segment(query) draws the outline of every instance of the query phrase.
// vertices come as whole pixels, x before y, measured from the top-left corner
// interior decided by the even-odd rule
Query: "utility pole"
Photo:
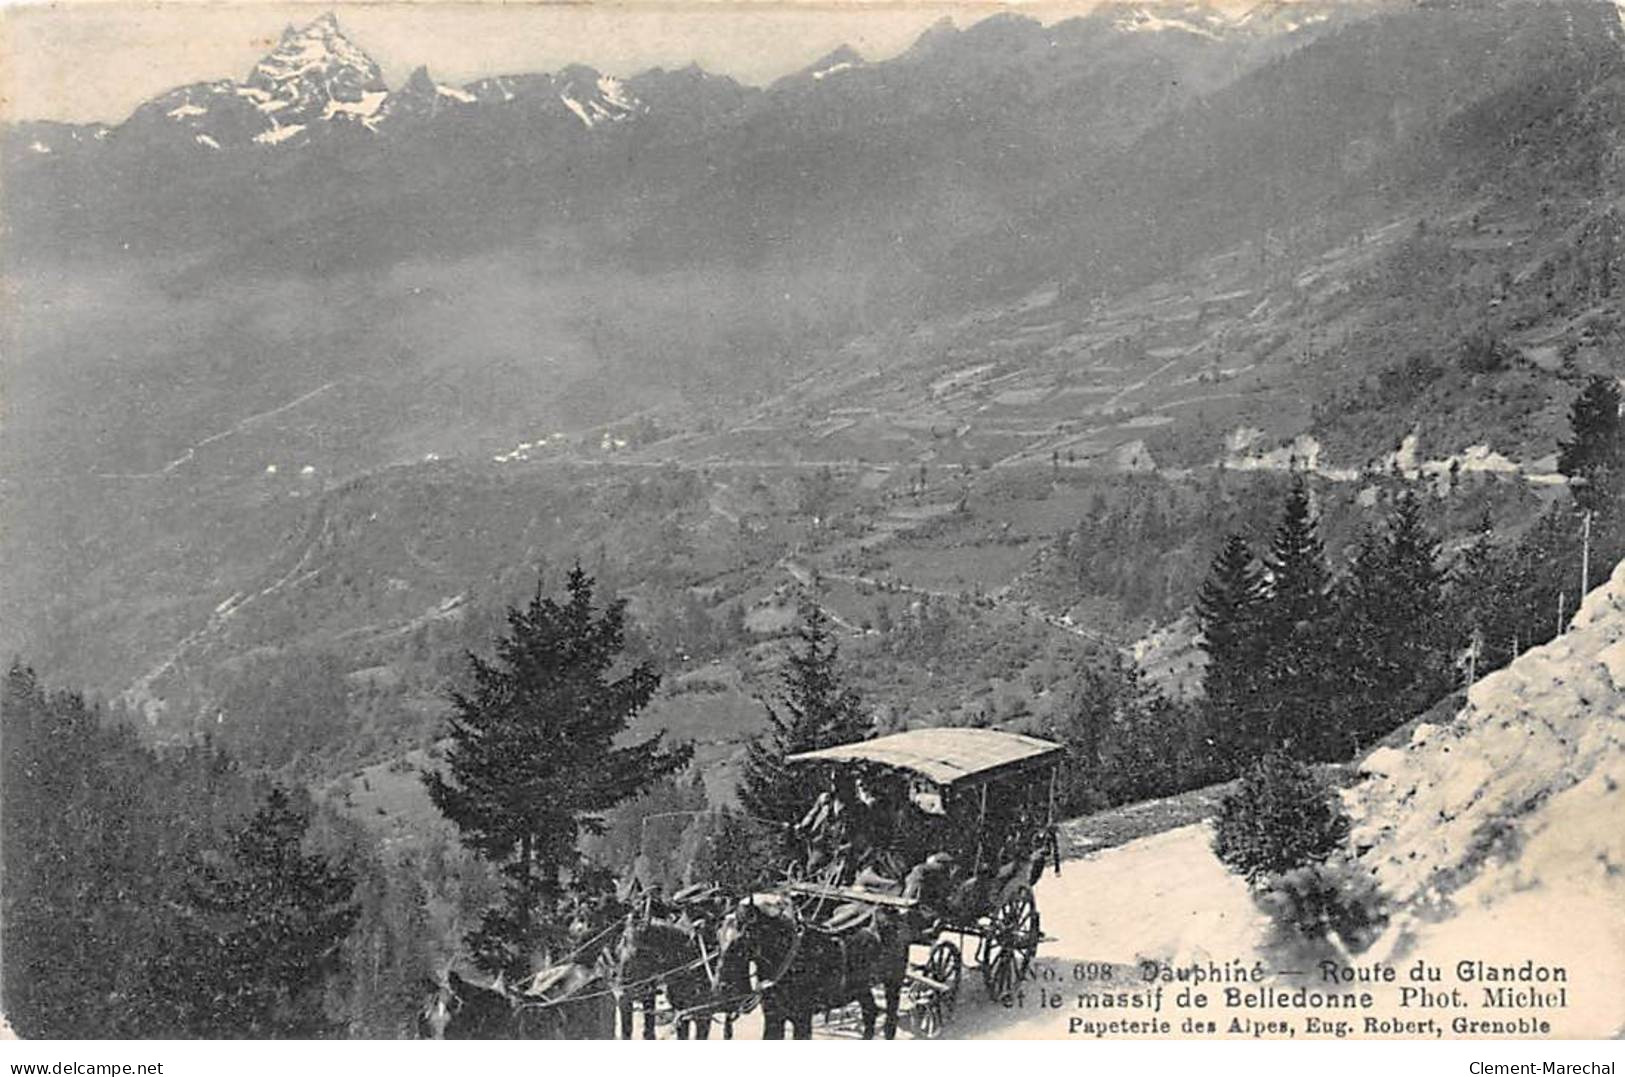
[[[1583,525],[1582,583],[1581,590],[1582,602],[1589,589],[1589,558],[1593,512],[1589,510],[1584,514]]]
[[[1557,606],[1557,616],[1556,635],[1562,635],[1564,632],[1564,627],[1565,623],[1564,616],[1566,600],[1566,592],[1559,591]]]

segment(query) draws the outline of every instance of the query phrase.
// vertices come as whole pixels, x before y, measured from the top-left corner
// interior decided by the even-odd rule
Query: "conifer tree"
[[[1207,737],[1209,727],[1197,711],[1168,699],[1133,662],[1118,661],[1107,674],[1118,683],[1101,744],[1100,761],[1100,787],[1112,803],[1119,804],[1168,795],[1205,783],[1192,776],[1213,774],[1213,757],[1219,746]]]
[[[328,979],[340,971],[344,944],[359,916],[353,873],[321,856],[303,851],[310,815],[296,806],[283,788],[273,787],[261,808],[230,837],[224,859],[199,861],[183,915],[182,948],[167,980],[183,1032],[210,1038],[315,1038],[340,1031],[327,1015],[324,990]]]
[[[1448,650],[1445,597],[1446,571],[1440,560],[1440,540],[1425,526],[1420,501],[1412,491],[1404,492],[1387,520],[1384,549],[1387,568],[1385,587],[1391,599],[1385,621],[1386,639],[1395,668],[1405,671],[1407,683],[1429,691],[1439,687],[1439,668]]]
[[[210,743],[158,750],[142,745],[130,723],[70,692],[47,692],[27,668],[17,665],[0,688],[0,857],[1,1007],[20,1035],[47,1038],[319,1035],[331,1030],[329,1014],[353,1031],[392,1030],[400,1008],[379,997],[397,984],[419,982],[383,970],[367,986],[334,973],[355,950],[359,931],[341,931],[354,901],[322,898],[322,864],[338,879],[369,869],[370,836],[355,827],[343,853],[344,870],[301,853],[305,814],[284,801],[267,805],[250,825],[232,825],[262,803],[230,758]],[[408,932],[406,946],[387,947],[385,965],[423,940],[423,932]],[[364,1025],[368,1010],[390,1010],[376,1025]],[[346,956],[334,959],[325,942],[336,938]]]
[[[687,883],[714,885],[728,895],[742,895],[775,881],[776,855],[779,843],[777,835],[724,806],[695,817],[682,839],[687,862]]]
[[[1439,543],[1422,522],[1419,501],[1408,491],[1401,494],[1382,531],[1367,531],[1361,538],[1352,564],[1339,590],[1334,676],[1339,689],[1334,728],[1323,729],[1319,747],[1324,758],[1344,758],[1422,711],[1450,689],[1453,640],[1446,627],[1445,574],[1439,563]]]
[[[1208,660],[1203,675],[1204,692],[1218,751],[1229,759],[1246,753],[1246,744],[1259,740],[1258,731],[1249,729],[1249,708],[1258,706],[1262,665],[1261,616],[1266,595],[1263,574],[1244,538],[1232,534],[1213,560],[1207,578],[1197,594],[1195,609],[1201,632],[1200,645]]]
[[[1621,396],[1618,380],[1600,375],[1592,378],[1571,406],[1570,423],[1573,439],[1560,443],[1558,470],[1571,479],[1576,503],[1583,510],[1610,517],[1616,514],[1625,491],[1625,425],[1620,416]]]
[[[1305,479],[1297,474],[1288,493],[1264,563],[1267,575],[1266,601],[1261,606],[1259,638],[1263,651],[1260,704],[1254,726],[1262,733],[1261,750],[1282,749],[1301,757],[1313,753],[1317,739],[1315,731],[1326,707],[1328,692],[1325,652],[1329,627],[1325,624],[1330,575]]]
[[[1455,647],[1473,651],[1475,672],[1482,674],[1502,665],[1508,657],[1499,624],[1499,594],[1503,585],[1500,553],[1494,539],[1493,521],[1486,509],[1481,515],[1472,540],[1461,552],[1450,569],[1447,578],[1447,601],[1450,622],[1455,632]]]
[[[1269,625],[1276,630],[1286,632],[1296,625],[1314,621],[1324,614],[1329,574],[1307,483],[1301,476],[1295,476],[1283,507],[1282,516],[1272,538],[1266,562],[1269,578]]]
[[[545,597],[540,588],[526,609],[509,608],[507,635],[497,641],[495,662],[469,655],[473,689],[453,694],[445,770],[424,773],[429,796],[477,854],[501,867],[504,899],[467,938],[478,964],[490,971],[525,972],[528,961],[557,941],[557,914],[567,871],[579,862],[578,838],[604,830],[601,813],[688,765],[691,748],[664,749],[660,733],[629,745],[617,743],[655,693],[660,677],[644,662],[614,677],[624,646],[624,601],[611,602],[600,611],[594,607],[594,581],[577,565],[568,578],[564,603]]]
[[[777,707],[766,707],[770,729],[765,739],[753,740],[748,748],[739,791],[741,802],[752,817],[787,824],[798,821],[813,801],[814,790],[785,766],[787,756],[866,738],[871,729],[857,692],[843,683],[838,665],[838,642],[832,633],[828,617],[816,603],[804,603],[797,635],[801,648],[792,652],[782,675]]]
[[[5,959],[0,969],[5,1014],[18,1033],[30,1039],[76,1036],[95,1009],[85,1006],[78,986],[89,971],[82,966],[84,928],[77,884],[87,865],[82,856],[74,856],[74,837],[62,823],[69,813],[88,815],[81,804],[82,762],[91,752],[94,729],[87,710],[50,699],[31,669],[15,663],[7,674],[0,706],[5,751],[0,753],[0,868],[4,872],[0,898],[0,938]]]

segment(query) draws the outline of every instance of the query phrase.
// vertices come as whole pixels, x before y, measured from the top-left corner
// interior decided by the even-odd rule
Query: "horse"
[[[712,977],[719,956],[717,946],[707,943],[703,924],[630,917],[615,949],[616,981],[622,986],[619,1004],[621,1039],[632,1039],[633,1005],[642,1005],[642,1038],[654,1039],[655,1002],[656,988],[664,985],[668,1001],[677,1016],[675,1026],[678,1039],[687,1039],[691,1025],[696,1039],[709,1039],[715,993]],[[724,1016],[723,1038],[732,1039],[733,1015]]]
[[[524,984],[514,1001],[515,1033],[521,1039],[557,1039],[564,1040],[613,1039],[615,1035],[616,1005],[605,974],[598,966],[576,962],[568,962],[540,971]]]
[[[573,901],[567,909],[566,943],[571,949],[561,960],[597,968],[606,973],[612,973],[616,961],[614,949],[626,923],[635,915],[630,905],[609,895]]]
[[[885,1006],[884,1038],[895,1039],[901,990],[907,972],[909,932],[897,917],[866,906],[842,907],[835,919],[849,925],[836,932],[805,923],[793,902],[779,895],[765,894],[742,899],[729,914],[720,933],[722,986],[729,994],[748,992],[753,965],[760,985],[765,1039],[782,1039],[788,1022],[796,1039],[810,1039],[813,1013],[839,1008],[856,1000],[862,1012],[864,1039],[874,1039],[878,1011],[873,986],[883,987]]]
[[[615,1035],[614,1002],[604,974],[593,966],[567,962],[539,972],[517,992],[510,991],[500,978],[489,987],[478,986],[449,971],[443,981],[429,981],[429,994],[417,1017],[417,1036],[426,1039],[610,1039]]]
[[[513,1005],[500,980],[491,988],[481,987],[465,980],[454,971],[448,971],[443,980],[429,982],[429,994],[417,1017],[416,1027],[420,1039],[507,1039],[516,1037]]]

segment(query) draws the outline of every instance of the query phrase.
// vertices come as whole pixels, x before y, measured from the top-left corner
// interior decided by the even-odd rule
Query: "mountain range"
[[[998,208],[1035,195],[1080,158],[1123,143],[1181,105],[1285,50],[1335,28],[1361,10],[1313,2],[1287,6],[1270,2],[1233,19],[1198,4],[1149,7],[1115,3],[1051,27],[1017,16],[998,16],[962,30],[945,20],[893,60],[872,64],[845,47],[762,90],[692,67],[617,78],[578,64],[554,73],[487,77],[462,86],[443,85],[421,67],[399,88],[386,87],[377,64],[327,15],[285,33],[246,77],[186,85],[149,101],[118,125],[22,124],[11,130],[9,172],[29,213],[11,218],[29,246],[89,242],[161,253],[215,243],[254,229],[263,218],[250,183],[297,188],[312,230],[332,231],[333,218],[318,207],[362,208],[384,229],[403,193],[446,204],[539,197],[521,188],[565,184],[591,194],[602,214],[633,217],[636,256],[692,246],[689,221],[714,225],[719,214],[738,221],[720,241],[758,255],[780,237],[793,200],[864,197],[865,180],[910,187],[937,172],[939,184],[972,184]],[[594,212],[558,191],[573,215]],[[276,223],[285,227],[291,207],[282,205]]]
[[[33,125],[28,150],[41,155],[69,150],[85,137],[162,141],[166,130],[178,141],[216,150],[311,140],[355,124],[375,134],[388,126],[460,111],[458,106],[501,105],[511,114],[573,116],[585,129],[650,113],[650,108],[623,81],[578,64],[560,72],[485,77],[457,87],[435,81],[424,66],[415,69],[405,83],[392,91],[384,82],[379,65],[345,34],[330,12],[301,27],[287,26],[277,46],[242,80],[224,79],[179,87],[142,105],[123,124]],[[1291,5],[1272,0],[1233,17],[1199,4],[1107,5],[1087,18],[1072,19],[1046,31],[1032,20],[1015,20],[1004,31],[1006,49],[1075,48],[1084,38],[1130,34],[1165,34],[1230,44],[1249,43],[1331,22],[1336,8],[1317,3]],[[771,89],[789,93],[870,65],[854,50],[845,45],[802,70],[779,80]],[[723,106],[706,119],[715,122],[761,94],[726,77],[708,76],[694,64],[680,74],[716,83],[705,96]],[[691,87],[673,83],[668,72],[657,69],[634,76],[664,105],[702,105]],[[914,45],[911,56],[955,48],[960,32],[946,16]],[[980,47],[959,48],[973,58]],[[991,27],[983,27],[976,36],[989,36]]]

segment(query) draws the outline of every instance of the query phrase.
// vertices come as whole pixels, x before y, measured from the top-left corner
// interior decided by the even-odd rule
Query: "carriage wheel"
[[[951,1020],[956,1006],[961,976],[962,960],[959,949],[951,942],[944,940],[933,945],[927,960],[920,970],[923,976],[945,987],[941,990],[916,983],[911,989],[911,1011],[916,1037],[934,1039],[941,1036],[946,1026]]]
[[[981,966],[984,983],[991,999],[1006,1003],[1014,996],[1018,985],[1027,972],[1036,954],[1038,942],[1041,937],[1039,915],[1030,889],[1022,889],[1011,896],[998,908],[990,919],[983,948],[984,956]]]

